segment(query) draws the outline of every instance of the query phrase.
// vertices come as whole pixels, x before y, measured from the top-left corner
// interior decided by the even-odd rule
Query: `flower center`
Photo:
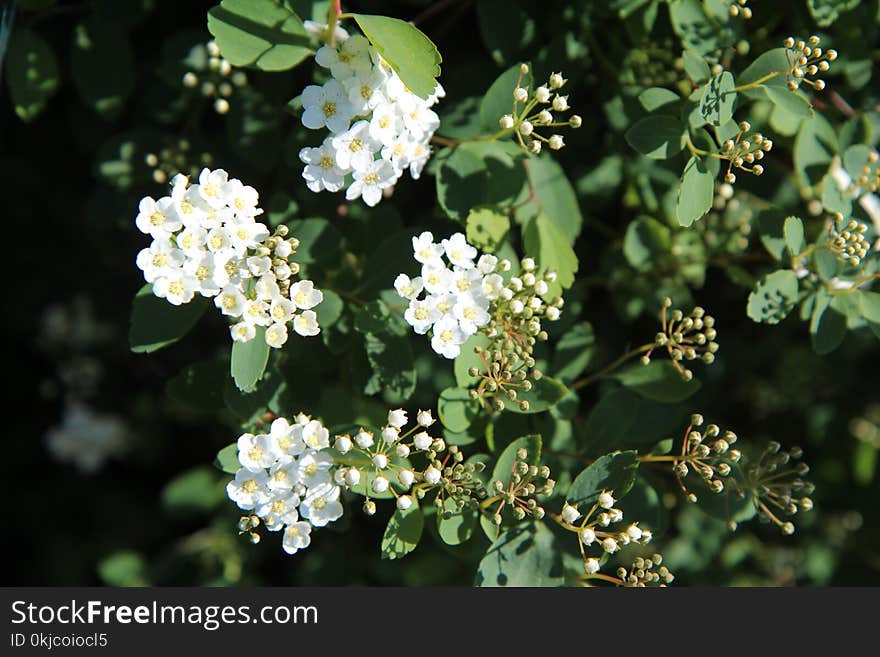
[[[158,211],[154,211],[150,216],[150,223],[154,226],[160,226],[164,224],[166,219],[165,215]]]
[[[184,288],[183,284],[179,281],[175,281],[169,284],[168,292],[173,295],[178,296],[182,295],[184,292]]]
[[[323,156],[319,161],[319,166],[326,170],[332,168],[334,165],[334,159],[328,156]]]
[[[374,185],[379,181],[379,175],[374,172],[372,172],[364,176],[363,180],[365,184]]]
[[[357,152],[363,149],[363,142],[358,138],[356,138],[351,140],[349,144],[349,149],[353,152]]]
[[[335,115],[337,110],[335,102],[328,101],[323,104],[322,110],[325,116],[328,117]]]

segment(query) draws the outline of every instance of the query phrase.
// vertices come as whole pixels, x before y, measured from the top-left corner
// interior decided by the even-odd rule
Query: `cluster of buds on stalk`
[[[762,165],[757,162],[763,159],[764,154],[772,150],[773,144],[772,140],[766,138],[760,133],[748,134],[752,126],[746,121],[742,121],[739,125],[740,130],[734,138],[726,140],[722,145],[720,155],[729,162],[725,176],[725,182],[731,184],[736,183],[736,176],[732,169],[737,169],[757,175],[761,175],[764,170]]]
[[[747,5],[749,0],[732,0],[728,9],[730,15],[734,17],[741,17],[745,20],[751,19],[753,14],[751,9]]]
[[[756,506],[759,520],[766,523],[773,523],[786,535],[794,534],[795,526],[791,521],[782,519],[778,516],[793,516],[800,511],[810,511],[813,507],[813,501],[809,496],[814,492],[814,485],[802,478],[809,472],[809,466],[802,461],[803,451],[798,446],[784,451],[778,442],[773,441],[766,447],[757,463],[745,466],[743,488],[749,491]]]
[[[238,523],[238,530],[239,536],[246,534],[248,535],[248,540],[253,544],[258,544],[261,539],[261,535],[256,531],[259,527],[261,523],[260,517],[255,514],[241,516]]]
[[[679,454],[673,457],[673,472],[682,490],[691,502],[697,502],[697,496],[688,490],[684,480],[691,470],[697,473],[705,483],[709,490],[715,493],[722,493],[725,489],[724,481],[732,473],[732,464],[738,463],[742,457],[740,451],[732,447],[737,441],[737,435],[731,431],[722,432],[716,424],[709,424],[703,430],[704,418],[699,414],[694,414],[684,434]]]
[[[693,372],[682,365],[680,361],[693,361],[698,359],[707,364],[713,364],[719,345],[715,341],[717,333],[714,327],[715,322],[713,317],[706,314],[702,307],[696,306],[687,317],[679,308],[667,312],[673,301],[667,297],[663,303],[661,313],[661,330],[655,337],[654,346],[640,359],[644,365],[648,364],[655,349],[665,348],[673,364],[685,380],[692,380]]]
[[[619,585],[625,587],[643,588],[648,587],[665,587],[674,580],[674,576],[667,567],[662,565],[662,555],[655,553],[650,558],[640,557],[634,559],[630,568],[621,567],[616,571],[620,582]]]
[[[472,399],[481,399],[486,406],[498,411],[505,410],[505,401],[516,404],[523,411],[529,410],[529,401],[519,398],[520,393],[531,391],[534,382],[541,378],[542,372],[535,368],[534,347],[538,341],[547,341],[548,335],[542,324],[542,320],[557,321],[564,303],[562,297],[556,297],[548,304],[544,299],[558,276],[552,271],[536,274],[536,264],[533,258],[525,258],[521,261],[522,275],[511,277],[490,309],[490,322],[480,330],[490,339],[489,345],[474,347],[482,366],[470,368],[469,375],[479,379],[478,386],[470,392]],[[509,268],[509,261],[501,263]]]
[[[873,192],[880,190],[880,164],[878,164],[880,157],[877,152],[872,150],[867,157],[867,161],[864,165],[856,178],[853,182],[853,187]]]
[[[867,254],[871,247],[870,243],[865,236],[868,226],[852,218],[847,222],[841,213],[835,213],[834,220],[829,224],[828,233],[827,247],[836,257],[840,261],[857,267]]]
[[[460,508],[486,496],[485,490],[477,475],[483,468],[483,463],[464,463],[464,457],[457,446],[448,446],[442,438],[431,436],[426,430],[436,422],[430,411],[418,411],[415,426],[405,429],[409,417],[403,409],[389,410],[387,425],[375,432],[360,428],[354,435],[342,434],[335,436],[333,447],[340,456],[335,460],[340,464],[335,475],[336,483],[363,495],[366,499],[362,509],[368,516],[376,513],[376,505],[371,497],[375,495],[387,497],[389,492],[396,499],[397,509],[408,510],[414,502],[413,494],[420,500],[431,490],[439,491],[435,503],[442,507],[445,500],[452,498]],[[423,456],[424,463],[422,467],[415,468],[410,459],[416,456]]]
[[[159,184],[164,184],[178,172],[183,172],[191,178],[197,178],[201,169],[213,165],[213,156],[207,152],[203,152],[197,155],[192,154],[189,140],[182,138],[161,149],[158,153],[152,152],[146,154],[144,160],[147,166],[151,168],[153,180]]]
[[[797,40],[793,37],[786,38],[783,44],[789,61],[790,68],[787,75],[789,89],[796,90],[804,82],[820,92],[825,88],[824,80],[815,77],[820,73],[828,72],[831,63],[837,58],[837,52],[832,49],[824,50],[819,47],[820,40],[818,36],[812,35],[807,41]]]
[[[229,98],[233,95],[236,88],[245,86],[248,80],[246,74],[242,71],[233,71],[230,62],[222,57],[219,46],[213,40],[204,45],[196,45],[185,60],[194,67],[182,76],[182,84],[188,89],[198,89],[199,93],[206,98],[213,99],[214,110],[219,114],[226,114],[230,108]]]
[[[645,544],[651,541],[653,537],[651,530],[641,528],[638,522],[631,523],[624,527],[621,524],[623,520],[623,511],[614,507],[616,501],[611,490],[605,490],[598,495],[586,513],[581,513],[578,506],[565,502],[560,514],[552,516],[561,527],[578,534],[579,546],[587,579],[593,577],[608,579],[606,575],[597,575],[602,565],[600,558],[588,555],[586,551],[594,546],[599,546],[604,554],[612,554],[631,543]],[[618,525],[614,529],[610,525]]]
[[[569,111],[568,96],[561,95],[559,91],[568,81],[559,73],[551,74],[546,84],[531,90],[528,85],[523,86],[525,76],[530,72],[528,64],[522,64],[516,86],[513,92],[513,113],[502,116],[498,122],[503,131],[512,130],[522,148],[536,154],[541,152],[545,143],[551,150],[559,150],[565,146],[563,135],[554,132],[548,137],[538,131],[552,128],[566,127],[577,129],[582,125],[582,118],[575,114],[562,121],[558,115]]]
[[[512,465],[509,481],[496,480],[489,483],[489,496],[481,505],[491,516],[492,520],[497,526],[502,523],[504,510],[508,508],[515,521],[523,520],[528,516],[540,521],[546,512],[536,499],[536,495],[552,495],[556,482],[550,478],[550,468],[546,465],[537,465],[529,462],[529,454],[527,448],[520,448]]]

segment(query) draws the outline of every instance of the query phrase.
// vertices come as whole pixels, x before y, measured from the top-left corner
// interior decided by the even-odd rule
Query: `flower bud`
[[[545,103],[549,101],[551,95],[550,91],[547,87],[542,85],[538,87],[535,91],[535,98],[541,103]]]
[[[514,100],[517,102],[525,102],[528,98],[528,93],[526,89],[521,87],[517,87],[513,93]]]
[[[514,120],[512,116],[508,115],[505,115],[500,118],[499,123],[500,127],[506,130],[514,128]]]
[[[372,490],[376,493],[379,494],[383,493],[387,491],[389,487],[389,480],[382,476],[378,476],[373,479],[371,486]]]
[[[341,454],[345,454],[351,450],[352,446],[352,442],[349,436],[345,435],[341,436],[337,436],[334,443],[334,448]]]

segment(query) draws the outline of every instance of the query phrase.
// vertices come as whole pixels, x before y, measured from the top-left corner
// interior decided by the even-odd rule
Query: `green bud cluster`
[[[732,169],[737,169],[757,175],[761,175],[765,169],[758,162],[763,159],[764,155],[772,150],[773,144],[772,140],[766,138],[760,133],[751,133],[751,125],[746,121],[742,121],[739,125],[739,130],[735,137],[727,140],[722,144],[720,155],[729,162],[725,176],[725,183],[732,184],[736,182],[736,176]]]
[[[803,478],[809,471],[809,466],[802,460],[804,451],[797,446],[785,451],[778,442],[773,441],[764,449],[756,464],[745,466],[745,479],[743,485],[755,501],[760,521],[774,524],[786,535],[794,534],[795,529],[794,524],[789,520],[782,519],[793,516],[800,511],[810,511],[813,507],[813,500],[809,497],[814,491],[814,485]]]
[[[830,65],[837,57],[837,53],[834,49],[824,50],[820,47],[820,37],[813,35],[807,41],[797,40],[793,37],[785,38],[784,45],[789,62],[790,68],[787,75],[789,89],[796,90],[804,82],[818,91],[825,89],[825,81],[817,78],[817,74],[826,72],[830,69]]]
[[[679,456],[673,461],[673,472],[683,490],[691,502],[697,502],[697,497],[693,492],[689,492],[684,481],[691,471],[695,472],[713,493],[722,493],[725,489],[725,481],[734,471],[735,465],[740,462],[742,455],[740,451],[732,447],[737,441],[737,435],[731,431],[722,431],[716,424],[708,424],[703,429],[704,419],[701,414],[694,414],[684,433]]]
[[[866,224],[859,222],[854,219],[847,221],[841,213],[836,213],[834,221],[829,224],[827,247],[836,257],[840,261],[857,267],[867,254],[871,247],[870,243],[865,236],[868,228]]]
[[[485,506],[490,507],[497,502],[492,513],[492,520],[497,526],[502,523],[504,510],[509,509],[514,521],[521,521],[528,516],[540,520],[545,516],[545,510],[537,501],[537,495],[553,495],[556,481],[550,478],[550,468],[545,465],[538,466],[528,462],[528,450],[521,448],[517,453],[511,469],[511,477],[507,483],[497,480],[490,482],[489,492],[493,495]]]
[[[661,314],[661,330],[655,337],[654,346],[642,359],[643,364],[647,365],[654,350],[658,348],[664,348],[684,380],[693,379],[693,372],[681,364],[684,361],[693,361],[698,359],[708,365],[714,362],[719,345],[715,340],[717,335],[714,318],[706,314],[703,308],[696,306],[687,317],[679,308],[666,312],[672,305],[671,299],[666,298],[663,303]]]
[[[145,164],[152,169],[152,176],[154,181],[159,184],[164,184],[174,175],[180,172],[188,173],[189,177],[196,178],[202,168],[212,166],[214,159],[209,152],[191,153],[192,147],[188,139],[182,138],[171,141],[157,153],[153,152],[147,153],[144,158]]]
[[[630,568],[620,567],[617,571],[621,586],[641,588],[650,587],[665,587],[674,580],[674,576],[667,567],[662,565],[662,555],[655,553],[650,558],[638,557],[634,559]]]

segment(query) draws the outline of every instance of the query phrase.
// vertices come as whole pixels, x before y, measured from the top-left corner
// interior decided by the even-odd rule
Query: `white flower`
[[[382,470],[388,467],[388,457],[384,454],[375,454],[371,460],[373,464],[377,469]]]
[[[400,429],[408,422],[408,414],[404,409],[398,408],[399,409],[390,410],[387,418],[388,424],[393,427]]]
[[[430,410],[419,410],[417,417],[417,422],[420,426],[424,427],[428,427],[432,425],[435,421]]]
[[[368,166],[361,170],[355,170],[353,174],[354,181],[346,191],[346,199],[351,201],[361,197],[368,206],[373,207],[381,200],[383,190],[391,186],[396,182],[398,175],[394,168],[388,161],[379,159],[371,161]]]
[[[399,443],[395,449],[397,455],[401,458],[406,458],[410,455],[410,451],[409,447],[405,444]]]
[[[386,443],[391,444],[395,443],[399,438],[399,429],[392,426],[388,426],[383,429],[381,433],[382,438]]]
[[[268,480],[268,488],[273,491],[290,491],[299,481],[297,462],[293,460],[287,461],[278,461],[270,468]]]
[[[155,239],[149,247],[139,251],[136,260],[137,267],[143,271],[146,282],[151,283],[158,278],[170,276],[182,268],[185,258],[183,251],[173,246],[169,239]]]
[[[334,443],[334,449],[341,454],[345,454],[349,452],[352,448],[352,442],[350,436],[336,436]]]
[[[339,502],[340,488],[332,483],[326,482],[309,489],[300,506],[300,512],[303,517],[309,520],[314,527],[322,527],[342,516],[343,510],[341,503]]]
[[[455,359],[461,352],[460,346],[466,341],[467,336],[461,329],[458,322],[454,318],[444,317],[434,324],[431,345],[435,352],[443,356],[448,359]]]
[[[397,106],[390,103],[385,103],[377,106],[373,111],[372,117],[369,124],[369,133],[373,139],[386,146],[390,146],[394,141],[400,132],[403,125],[403,121],[401,117]]]
[[[253,217],[263,212],[263,210],[257,207],[259,200],[259,194],[255,188],[243,184],[239,179],[230,179],[224,188],[226,204],[236,212],[241,217]]]
[[[322,40],[329,28],[328,24],[323,24],[310,20],[304,20],[303,25],[307,33]],[[344,28],[337,24],[333,34],[333,40],[338,43],[342,42],[349,38],[349,34]]]
[[[498,266],[498,259],[496,256],[489,254],[482,254],[478,260],[476,266],[480,273],[486,275],[494,273]]]
[[[314,287],[314,283],[309,280],[302,280],[290,286],[290,298],[296,305],[298,309],[307,310],[313,308],[323,301],[323,293]]]
[[[297,469],[298,481],[302,483],[310,489],[316,486],[327,483],[331,481],[329,470],[333,464],[333,459],[329,454],[320,451],[310,450],[301,456],[297,461]]]
[[[360,448],[365,449],[369,448],[374,444],[374,440],[373,433],[362,429],[355,435],[355,442]]]
[[[413,440],[416,448],[424,451],[425,450],[429,449],[433,442],[433,438],[426,432],[422,431],[415,435]]]
[[[477,269],[464,269],[457,266],[453,268],[450,284],[450,290],[456,295],[481,294],[482,282],[484,278]]]
[[[189,302],[193,299],[195,292],[199,287],[198,281],[192,276],[181,270],[171,272],[168,276],[156,279],[153,284],[153,292],[155,296],[165,299],[173,305],[181,305]]]
[[[397,500],[396,504],[398,509],[403,511],[408,510],[412,506],[413,502],[412,498],[407,495],[401,495]]]
[[[309,546],[311,539],[310,540],[311,525],[307,522],[295,522],[285,528],[282,545],[285,552],[289,554],[295,554],[298,550],[303,549]]]
[[[348,129],[354,111],[340,82],[336,79],[331,79],[322,86],[310,85],[303,90],[301,98],[304,111],[302,117],[302,124],[309,129],[319,129],[326,126],[332,133],[340,133]]]
[[[295,494],[283,493],[274,497],[257,507],[256,513],[262,520],[269,531],[278,531],[286,525],[295,524],[299,518],[297,508],[300,503],[300,498]]]
[[[451,263],[465,269],[475,268],[473,260],[477,254],[477,250],[467,242],[466,237],[461,233],[455,233],[449,239],[445,239],[441,242],[447,257]]]
[[[486,276],[482,279],[481,290],[482,294],[489,300],[493,300],[497,299],[501,296],[504,289],[504,282],[501,276],[493,273]]]
[[[422,280],[420,277],[411,278],[405,274],[399,274],[394,282],[395,289],[402,298],[411,300],[418,296],[424,288]]]
[[[243,313],[246,301],[245,297],[237,287],[225,287],[214,299],[215,306],[220,309],[223,315],[234,317],[238,317]]]
[[[307,310],[298,315],[294,319],[294,329],[300,336],[312,336],[316,335],[321,331],[317,321],[317,316],[315,312],[311,310]]]
[[[561,512],[562,518],[565,522],[570,524],[577,520],[577,519],[581,517],[581,513],[575,507],[565,503]]]
[[[552,106],[553,110],[558,111],[565,111],[569,109],[569,106],[567,102],[567,96],[563,96],[557,95],[552,102]]]
[[[318,420],[311,420],[304,425],[301,425],[301,435],[304,442],[309,448],[316,450],[326,449],[329,445],[329,430],[324,427]],[[293,431],[296,433],[296,429]]]
[[[594,557],[590,557],[585,560],[584,564],[584,568],[586,573],[591,575],[599,572],[600,568],[600,564],[599,559]]]
[[[265,340],[268,345],[273,348],[281,348],[286,342],[288,338],[288,332],[286,324],[282,323],[273,323],[266,329],[265,336]]]
[[[535,96],[536,100],[541,103],[547,103],[550,99],[550,91],[547,87],[542,85],[538,87],[535,91]]]
[[[243,321],[230,326],[230,331],[233,341],[238,342],[248,342],[254,339],[256,334],[256,330],[254,325]]]
[[[237,444],[239,461],[244,468],[253,471],[258,471],[272,466],[276,460],[275,451],[268,435],[261,434],[257,435],[246,433],[239,437]]]
[[[341,169],[346,170],[364,171],[368,169],[373,161],[375,154],[380,148],[380,144],[369,135],[369,122],[362,120],[352,125],[348,130],[334,137],[331,142],[335,153],[337,166]]]
[[[412,244],[415,259],[424,265],[440,266],[444,266],[442,260],[444,249],[442,245],[434,243],[433,233],[426,231],[417,236],[412,238]]]
[[[284,324],[292,320],[296,310],[296,306],[293,301],[284,298],[280,296],[276,296],[271,302],[269,310],[269,314],[273,321]]]
[[[155,239],[167,239],[169,235],[177,231],[182,227],[182,223],[173,210],[173,202],[171,197],[163,197],[157,201],[148,196],[142,199],[139,204],[139,211],[135,221],[137,228],[143,233],[149,234]]]
[[[199,175],[198,193],[205,202],[212,208],[219,209],[226,205],[226,188],[228,180],[228,176],[227,172],[221,169],[211,170],[207,168],[203,168]]]
[[[441,477],[441,471],[436,468],[429,466],[423,473],[424,480],[428,483],[432,485],[436,485],[440,481]]]
[[[453,281],[453,275],[451,271],[441,264],[426,264],[422,266],[421,277],[425,290],[432,295],[440,295],[445,294],[450,291]]]
[[[619,548],[617,541],[612,537],[606,537],[602,542],[602,547],[604,551],[608,553],[612,553],[616,552]]]
[[[257,300],[247,300],[245,304],[244,310],[242,314],[243,321],[259,326],[268,326],[271,322],[268,312],[269,306],[265,301]]]
[[[412,470],[405,469],[401,471],[398,475],[398,480],[400,484],[406,488],[408,488],[414,483],[415,476]]]
[[[453,315],[458,320],[461,331],[468,336],[477,332],[479,328],[489,323],[490,316],[486,309],[488,306],[488,300],[482,299],[478,299],[468,294],[459,297],[457,302],[453,308]]]
[[[362,115],[367,114],[379,105],[388,102],[384,86],[387,77],[381,67],[375,67],[367,72],[359,72],[343,81],[343,85],[347,92],[349,101],[354,109],[356,115]]]
[[[598,498],[598,502],[600,506],[605,509],[611,509],[616,501],[613,497],[610,492],[602,492]]]
[[[389,487],[389,481],[384,477],[380,475],[375,477],[371,484],[372,491],[378,494],[381,494],[387,491]]]
[[[345,478],[344,476],[345,483],[349,486],[356,486],[360,481],[361,476],[361,472],[356,468],[348,468],[345,472]]]
[[[256,248],[264,240],[269,237],[269,232],[265,225],[250,218],[246,217],[242,219],[236,219],[234,223],[227,224],[227,228],[232,246],[238,252],[243,254],[245,250]]]
[[[307,447],[302,437],[302,429],[295,426],[291,426],[284,417],[274,419],[271,425],[269,436],[274,443],[276,455],[278,459],[284,460],[289,457],[295,457],[302,453]]]
[[[632,524],[627,528],[626,533],[632,540],[637,541],[641,539],[643,535],[643,531],[639,528],[637,524]]]
[[[339,81],[369,70],[372,66],[372,61],[370,55],[370,46],[368,40],[360,35],[355,35],[346,39],[336,48],[326,45],[318,49],[315,56],[316,63],[323,67],[330,69],[332,76]]]
[[[595,531],[590,528],[582,528],[579,533],[580,541],[585,545],[591,545],[596,539]]]
[[[205,252],[206,247],[207,231],[200,226],[190,226],[185,228],[174,236],[177,247],[189,257],[196,257]]]
[[[245,468],[240,468],[236,473],[234,479],[228,483],[226,488],[228,497],[242,509],[247,510],[253,509],[259,504],[265,503],[271,496],[267,483],[268,478],[265,470],[251,471]]]
[[[314,192],[319,192],[325,189],[332,192],[338,191],[343,188],[346,171],[337,166],[336,151],[332,144],[332,138],[327,138],[319,148],[306,147],[300,150],[299,155],[300,160],[306,165],[302,173],[309,189]]]

